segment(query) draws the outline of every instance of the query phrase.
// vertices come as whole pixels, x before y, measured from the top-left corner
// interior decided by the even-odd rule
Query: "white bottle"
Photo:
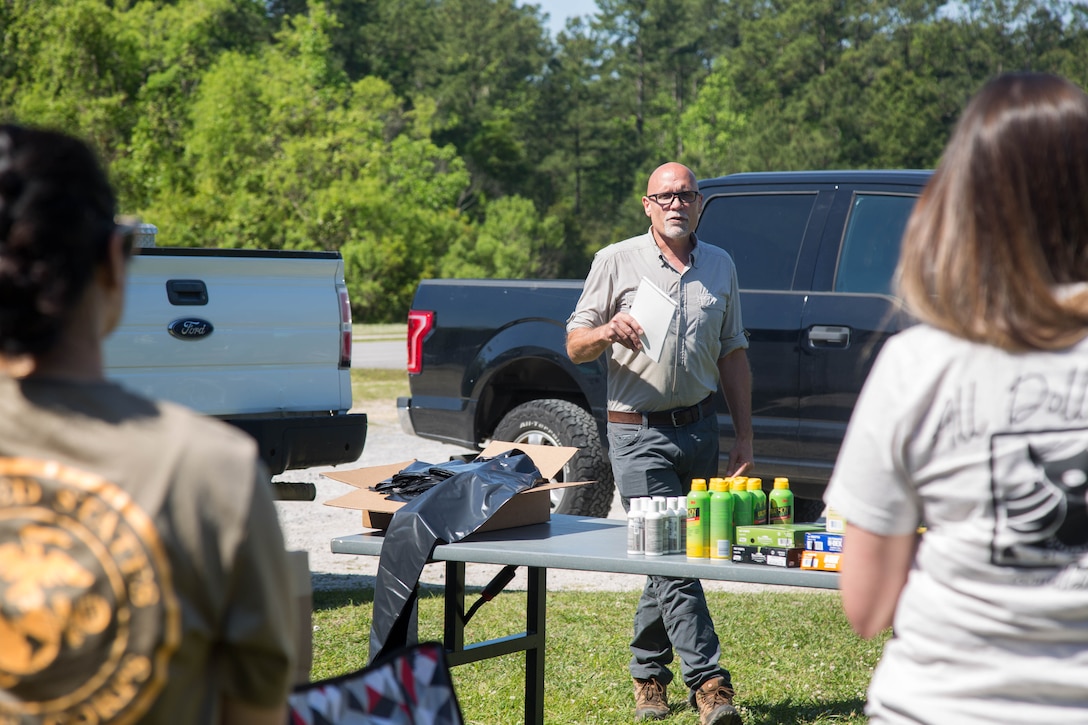
[[[677,505],[677,514],[679,521],[679,547],[677,553],[686,553],[687,545],[687,520],[688,514],[686,500],[685,496],[676,497]]]
[[[666,553],[671,554],[681,553],[680,542],[680,532],[683,522],[680,516],[677,497],[668,497],[666,505],[666,548]]]
[[[627,551],[629,555],[644,555],[644,526],[645,522],[642,498],[632,498],[629,502],[629,509],[627,517]]]
[[[644,541],[645,556],[662,556],[665,552],[665,530],[664,517],[657,501],[651,500],[649,510],[645,512]]]
[[[686,496],[675,496],[676,506],[675,516],[677,520],[677,546],[676,553],[681,554],[686,554],[686,539],[687,519]]]

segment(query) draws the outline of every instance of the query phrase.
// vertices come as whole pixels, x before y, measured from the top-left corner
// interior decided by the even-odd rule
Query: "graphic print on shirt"
[[[1030,567],[1055,567],[1074,566],[1088,569],[1088,431],[1060,431],[995,435],[991,440],[991,485],[994,497],[995,525],[992,559],[996,565]]]
[[[165,683],[167,664],[180,639],[180,613],[164,548],[152,521],[122,489],[100,477],[51,462],[21,458],[0,458],[0,629],[0,722],[134,722],[146,711]]]

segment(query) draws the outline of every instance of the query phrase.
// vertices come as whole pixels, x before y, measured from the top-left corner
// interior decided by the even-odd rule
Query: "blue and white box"
[[[813,551],[838,552],[842,552],[843,534],[839,533],[825,532],[806,532],[805,537],[805,549]]]

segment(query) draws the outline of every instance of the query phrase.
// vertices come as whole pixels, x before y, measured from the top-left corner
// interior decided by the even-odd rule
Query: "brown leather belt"
[[[664,411],[657,411],[644,413],[613,411],[608,411],[607,416],[608,422],[640,425],[644,423],[651,427],[679,427],[689,425],[713,414],[714,407],[712,396],[708,396],[699,403],[688,407]]]

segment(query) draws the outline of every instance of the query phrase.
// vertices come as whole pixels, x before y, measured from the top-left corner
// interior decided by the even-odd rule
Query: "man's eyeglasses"
[[[647,195],[648,198],[663,207],[667,207],[671,205],[674,199],[678,199],[684,206],[693,203],[696,199],[699,192],[692,190],[685,190],[678,192],[666,192],[655,194]]]

